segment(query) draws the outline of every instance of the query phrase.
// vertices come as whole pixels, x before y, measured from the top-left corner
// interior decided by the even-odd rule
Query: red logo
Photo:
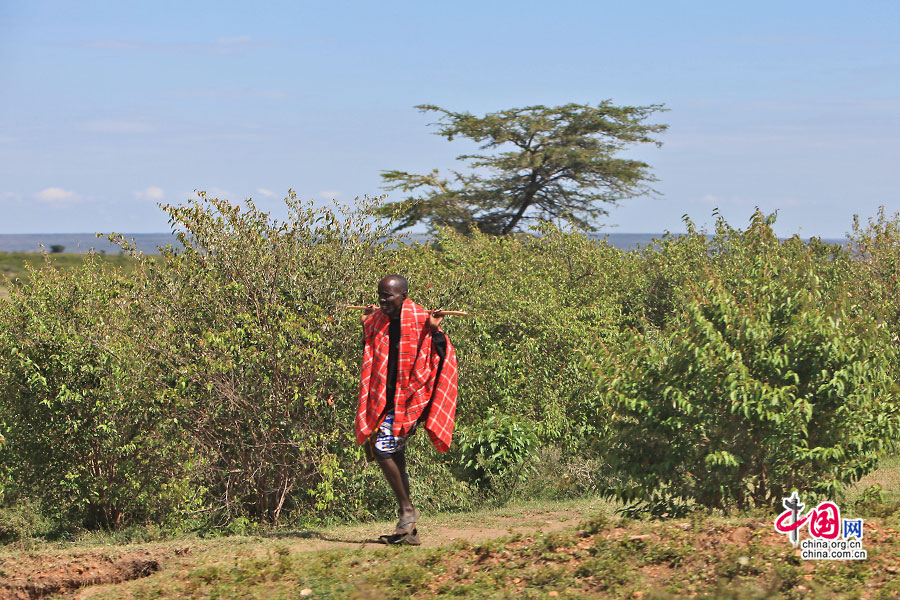
[[[841,521],[839,508],[835,503],[828,501],[819,504],[816,508],[812,509],[806,514],[793,520],[794,511],[786,510],[775,520],[775,529],[780,533],[789,533],[801,528],[804,524],[808,524],[809,533],[815,538],[828,539],[836,539],[840,536]]]

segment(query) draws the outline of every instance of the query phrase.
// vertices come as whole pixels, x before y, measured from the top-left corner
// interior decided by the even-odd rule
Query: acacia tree
[[[422,112],[440,113],[437,134],[451,141],[459,136],[478,142],[481,151],[498,150],[493,154],[466,154],[458,157],[474,170],[468,174],[453,171],[451,178],[443,178],[436,169],[425,176],[395,170],[382,172],[385,189],[419,193],[400,201],[387,203],[380,209],[380,215],[396,217],[397,230],[425,222],[431,229],[445,225],[464,233],[476,228],[485,233],[506,235],[521,226],[524,219],[564,218],[582,230],[593,230],[592,221],[609,212],[602,206],[654,191],[647,184],[655,180],[645,162],[615,156],[633,144],[647,143],[662,144],[650,136],[666,130],[666,125],[644,123],[653,113],[664,110],[662,105],[615,106],[608,99],[597,106],[574,104],[552,107],[538,105],[489,113],[482,117],[450,111],[433,105],[416,106]]]

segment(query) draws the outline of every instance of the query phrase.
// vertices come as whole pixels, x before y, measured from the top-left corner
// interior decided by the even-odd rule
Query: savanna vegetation
[[[50,264],[55,268],[65,270],[82,267],[84,255],[72,253],[8,252],[0,252],[0,299],[5,299],[9,297],[9,287],[28,277],[29,270],[40,269]],[[134,264],[133,258],[122,254],[99,255],[104,262],[121,267],[126,267]]]
[[[381,207],[372,201],[347,209],[318,209],[288,197],[288,218],[278,222],[248,202],[241,206],[203,196],[186,205],[164,207],[183,247],[144,257],[122,240],[128,265],[90,254],[76,267],[31,269],[0,303],[0,541],[37,535],[60,536],[77,529],[119,529],[151,523],[173,531],[215,527],[242,532],[255,524],[358,520],[390,516],[394,501],[375,469],[367,467],[352,432],[361,344],[358,316],[342,307],[373,299],[378,280],[384,273],[403,272],[411,282],[411,297],[424,306],[469,310],[472,319],[448,319],[445,325],[460,358],[460,394],[456,436],[452,450],[439,456],[422,438],[409,448],[413,493],[421,509],[451,512],[516,498],[558,499],[596,493],[617,500],[628,514],[680,515],[695,511],[777,510],[786,491],[837,498],[893,451],[900,420],[897,383],[899,322],[900,218],[880,214],[866,224],[855,223],[846,247],[775,237],[772,217],[756,213],[744,230],[719,220],[711,236],[694,229],[638,252],[623,252],[603,242],[545,224],[528,235],[492,236],[441,229],[429,245],[397,243],[373,216]]]

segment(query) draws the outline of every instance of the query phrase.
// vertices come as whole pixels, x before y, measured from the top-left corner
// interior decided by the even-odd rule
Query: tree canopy
[[[385,189],[413,193],[405,199],[385,204],[379,211],[380,216],[396,216],[397,230],[423,223],[433,229],[446,226],[465,233],[476,228],[485,233],[507,234],[521,227],[526,219],[566,219],[579,229],[593,231],[595,219],[608,213],[604,206],[632,197],[653,192],[648,183],[655,181],[646,162],[616,156],[624,149],[635,144],[649,143],[662,144],[651,136],[665,131],[666,125],[644,123],[652,114],[664,110],[662,105],[634,106],[615,106],[607,99],[595,106],[572,103],[554,107],[538,105],[489,113],[482,117],[448,110],[429,104],[416,106],[419,111],[440,113],[436,134],[448,139],[467,138],[476,142],[484,153],[460,155],[457,160],[466,162],[471,169],[468,173],[452,171],[449,177],[442,176],[437,169],[423,175],[394,170],[382,172]]]

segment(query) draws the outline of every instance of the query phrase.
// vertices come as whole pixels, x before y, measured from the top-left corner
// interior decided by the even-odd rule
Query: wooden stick
[[[439,310],[434,313],[438,316],[469,316],[469,313],[464,311],[446,310]],[[369,307],[366,306],[352,305],[347,305],[347,310],[365,310]]]

